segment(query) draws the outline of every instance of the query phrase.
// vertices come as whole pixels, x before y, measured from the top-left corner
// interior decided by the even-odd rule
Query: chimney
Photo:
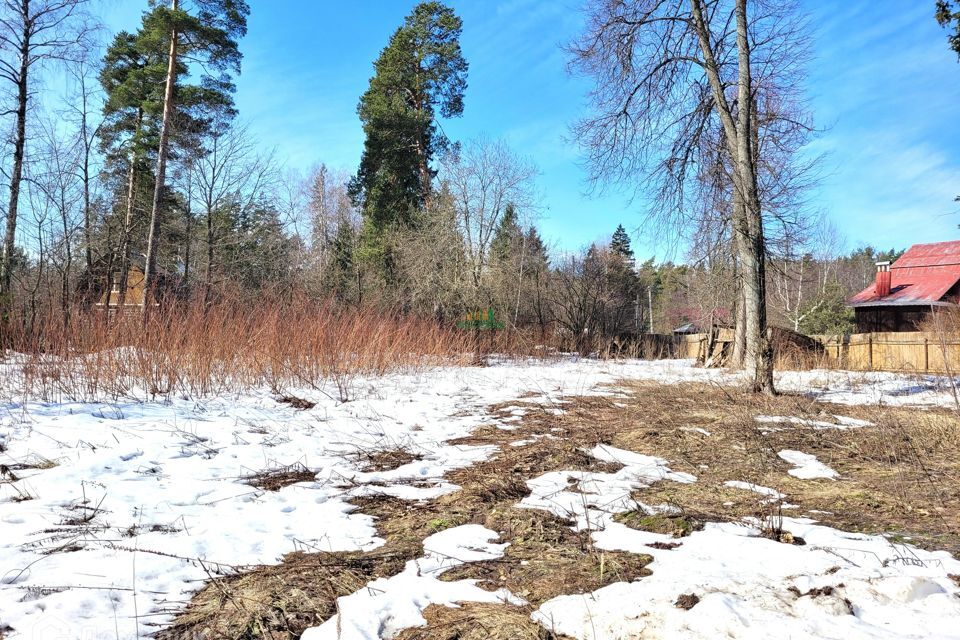
[[[891,294],[891,282],[890,261],[876,262],[877,270],[875,289],[875,293],[877,297],[882,298]]]

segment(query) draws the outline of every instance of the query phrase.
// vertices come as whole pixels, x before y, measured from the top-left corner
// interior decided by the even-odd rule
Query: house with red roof
[[[892,264],[885,262],[877,263],[877,276],[875,282],[848,301],[848,305],[854,308],[857,330],[862,333],[916,331],[919,324],[936,308],[955,307],[960,303],[960,240],[914,245]]]

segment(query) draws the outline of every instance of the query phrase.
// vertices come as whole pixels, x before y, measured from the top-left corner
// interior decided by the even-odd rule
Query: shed
[[[894,263],[878,262],[875,282],[849,300],[847,304],[854,309],[857,331],[863,333],[916,331],[919,324],[936,308],[956,307],[960,301],[960,240],[934,243],[913,245]]]

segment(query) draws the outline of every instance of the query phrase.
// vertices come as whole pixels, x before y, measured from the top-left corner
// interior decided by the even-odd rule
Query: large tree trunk
[[[31,34],[31,27],[29,22],[25,20],[19,54],[20,64],[17,86],[17,104],[15,113],[14,144],[5,232],[0,270],[0,323],[5,315],[11,303],[12,273],[20,192],[22,180],[26,138],[26,122],[29,93],[28,88],[28,78],[30,58]]]
[[[714,53],[702,0],[691,0],[691,14],[706,64],[705,69],[733,163],[733,224],[734,246],[741,272],[745,337],[744,348],[745,367],[753,374],[752,388],[755,392],[775,393],[773,381],[773,359],[767,332],[766,317],[765,266],[766,254],[763,231],[762,212],[759,198],[752,130],[753,112],[751,105],[753,100],[747,13],[747,0],[736,0],[735,13],[736,17],[738,60],[737,108],[736,117],[724,91],[724,85]]]
[[[176,70],[179,33],[175,27],[171,31],[171,41],[169,50],[164,102],[157,161],[156,180],[152,202],[144,278],[144,293],[143,302],[144,320],[147,316],[147,309],[156,295],[156,263],[162,210],[161,206],[165,183],[170,131],[172,124],[174,105],[174,92],[176,81]],[[176,11],[179,5],[179,0],[171,0],[171,10]]]
[[[764,239],[762,214],[759,195],[752,128],[754,117],[750,49],[748,34],[747,0],[737,0],[735,9],[737,28],[738,65],[739,69],[737,163],[745,216],[744,227],[739,248],[739,256],[744,268],[744,288],[746,327],[746,365],[753,373],[753,391],[775,394],[773,376],[773,360],[771,347],[767,333],[765,272],[766,253]]]

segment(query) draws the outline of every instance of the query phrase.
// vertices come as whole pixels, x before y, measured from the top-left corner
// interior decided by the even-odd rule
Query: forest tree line
[[[797,153],[813,130],[794,81],[802,58],[802,29],[794,13],[764,4],[747,16],[747,1],[662,3],[659,14],[641,12],[641,3],[601,3],[591,9],[582,39],[568,46],[572,69],[594,81],[589,116],[573,128],[596,183],[643,184],[658,195],[644,225],[685,241],[691,247],[679,262],[636,261],[625,226],[579,253],[549,247],[535,224],[541,211],[537,166],[521,152],[496,139],[449,140],[439,123],[466,112],[469,65],[459,45],[463,22],[449,6],[433,1],[416,4],[373,63],[373,75],[356,108],[366,141],[356,170],[319,164],[305,172],[265,150],[238,113],[233,98],[250,7],[242,0],[149,0],[137,30],[105,36],[89,0],[26,0],[1,6],[0,78],[8,136],[3,152],[7,192],[0,274],[0,308],[4,326],[30,327],[38,318],[56,314],[65,322],[94,308],[112,288],[126,295],[130,267],[140,268],[153,299],[198,304],[297,295],[426,315],[450,323],[473,309],[492,307],[507,324],[565,336],[571,347],[589,351],[608,338],[642,332],[668,333],[686,322],[731,324],[738,328],[741,363],[767,358],[763,337],[768,322],[808,333],[840,333],[852,327],[843,300],[872,280],[875,251],[817,247],[817,224],[802,205],[816,164]],[[669,67],[707,56],[691,92],[679,89],[691,76]],[[738,54],[774,51],[745,78]],[[634,37],[645,29],[664,37],[655,43]],[[681,34],[657,31],[672,21],[685,25]],[[734,31],[717,32],[727,9]]]

